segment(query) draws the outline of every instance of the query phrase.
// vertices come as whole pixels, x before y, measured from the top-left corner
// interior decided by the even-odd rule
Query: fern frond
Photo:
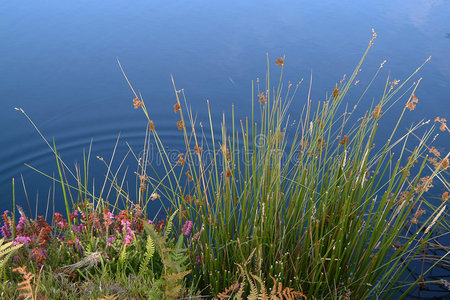
[[[25,299],[35,299],[34,295],[33,294],[33,290],[32,286],[31,281],[34,277],[35,276],[31,273],[26,271],[26,269],[23,265],[22,267],[18,267],[12,270],[15,272],[19,273],[24,277],[24,281],[18,283],[18,287],[17,289],[19,292],[19,297]]]
[[[233,293],[239,290],[240,284],[237,280],[236,282],[232,284],[229,288],[225,289],[225,291],[221,293],[218,294],[216,299],[223,300],[227,300],[232,298]],[[232,294],[229,294],[230,293]]]
[[[166,227],[164,234],[164,237],[167,239],[172,229],[173,225],[173,219],[174,219],[176,214],[178,211],[179,210],[175,210],[175,211],[171,216],[168,221]]]
[[[15,252],[17,250],[23,246],[23,244],[13,245],[12,246],[13,242],[10,242],[3,244],[4,240],[5,239],[0,239],[0,271],[1,273],[6,263]]]
[[[250,293],[248,297],[248,299],[253,300],[257,300],[258,298],[258,291],[256,286],[253,280],[249,277],[247,272],[240,264],[236,264],[239,268],[244,278],[244,280],[248,281],[248,282],[250,286]]]
[[[119,264],[122,265],[123,265],[125,261],[127,256],[126,247],[127,246],[124,246],[120,254],[119,259]]]
[[[259,294],[260,299],[265,300],[269,300],[269,297],[267,293],[267,290],[261,278],[256,275],[252,274],[250,275],[259,283],[260,287],[260,296]]]
[[[152,239],[155,245],[157,251],[161,253],[165,246],[166,239],[159,234],[155,229],[153,224],[144,223],[144,228],[146,232]]]
[[[143,261],[141,262],[139,270],[139,274],[141,274],[141,275],[147,270],[150,260],[153,256],[155,251],[155,245],[151,236],[147,236],[146,250]]]
[[[270,275],[274,283],[272,291],[270,297],[270,299],[297,299],[302,298],[307,299],[307,296],[303,294],[304,293],[298,291],[294,291],[292,288],[286,287],[283,289],[282,283],[277,281],[274,277]]]
[[[191,270],[186,270],[188,271],[184,271],[175,273],[168,274],[166,275],[166,279],[170,282],[178,282],[180,280],[185,279],[183,278],[189,274],[190,274]]]

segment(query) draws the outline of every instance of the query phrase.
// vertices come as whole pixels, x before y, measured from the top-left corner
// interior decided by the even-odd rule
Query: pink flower
[[[125,232],[126,234],[125,239],[124,241],[125,245],[130,245],[134,235],[135,231],[131,229],[131,224],[129,221],[122,219],[121,222],[122,228],[122,232]]]
[[[125,238],[125,245],[130,245],[133,239],[133,236],[129,234],[127,234]]]
[[[189,236],[191,232],[193,224],[192,221],[188,221],[190,220],[186,221],[182,229],[182,233],[186,236]]]
[[[114,236],[110,236],[107,241],[107,246],[112,246],[114,241],[116,237]]]
[[[26,217],[22,216],[21,216],[18,223],[16,227],[16,231],[19,233],[23,231],[23,227],[26,222]]]
[[[11,234],[7,225],[8,224],[5,224],[0,228],[1,234],[3,237],[3,238],[7,238],[6,239],[11,237]]]
[[[64,223],[61,221],[57,222],[56,225],[58,225],[60,228],[61,229],[65,228],[64,227]]]
[[[28,245],[31,241],[32,240],[28,237],[24,236],[17,236],[14,242],[13,241],[13,245],[21,244]]]

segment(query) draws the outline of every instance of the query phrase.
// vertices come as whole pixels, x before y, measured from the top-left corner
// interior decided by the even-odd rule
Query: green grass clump
[[[419,223],[411,220],[423,214],[420,209],[426,205],[423,195],[446,165],[432,169],[428,176],[423,175],[427,164],[426,145],[432,131],[426,131],[411,148],[411,140],[426,123],[421,122],[408,130],[403,136],[396,138],[399,125],[407,109],[413,110],[418,100],[414,93],[420,81],[409,83],[419,69],[403,82],[387,80],[380,97],[360,119],[354,116],[355,110],[342,112],[342,105],[376,36],[375,33],[364,55],[348,80],[340,82],[328,98],[314,109],[309,97],[301,114],[289,110],[298,86],[290,84],[284,90],[282,84],[284,57],[275,62],[281,69],[280,80],[276,88],[272,90],[268,63],[265,84],[252,85],[252,118],[235,122],[233,109],[230,126],[223,117],[220,137],[216,137],[215,126],[209,113],[211,138],[207,140],[203,126],[198,133],[195,117],[188,105],[183,90],[174,89],[177,101],[174,106],[179,115],[178,128],[184,132],[185,151],[175,163],[170,161],[141,97],[135,93],[135,107],[143,109],[151,127],[149,133],[160,152],[167,175],[162,182],[150,182],[154,191],[162,195],[180,212],[180,222],[184,219],[192,220],[195,225],[195,238],[191,245],[192,260],[197,262],[192,272],[201,278],[201,286],[214,296],[246,278],[242,271],[254,275],[271,289],[271,278],[310,297],[321,298],[335,298],[345,294],[355,299],[404,297],[417,282],[408,275],[408,266],[417,257],[432,234],[434,222],[445,210],[445,201]],[[395,127],[382,145],[373,145],[376,133],[386,111],[402,99],[408,99]],[[381,65],[366,91],[381,70]],[[448,160],[448,155],[440,161]]]
[[[223,118],[218,132],[208,104],[209,127],[199,126],[182,90],[178,90],[172,77],[176,100],[174,110],[178,117],[177,127],[183,133],[185,148],[174,161],[158,134],[141,95],[137,94],[123,71],[134,95],[133,106],[143,111],[148,121],[143,156],[139,157],[130,149],[138,164],[136,194],[134,198],[124,187],[125,177],[118,179],[122,161],[116,172],[112,170],[113,157],[109,163],[102,158],[108,173],[100,191],[90,190],[88,177],[90,150],[82,165],[71,171],[60,157],[55,146],[46,141],[56,157],[58,177],[45,175],[61,186],[67,216],[55,213],[49,225],[44,218],[26,219],[22,209],[19,223],[5,212],[3,216],[9,239],[20,239],[24,246],[17,250],[14,266],[28,266],[22,271],[33,297],[37,295],[58,298],[74,295],[78,297],[147,297],[157,299],[172,299],[200,294],[206,297],[264,299],[295,298],[308,299],[402,299],[424,281],[424,277],[436,266],[449,264],[448,253],[431,258],[432,267],[422,268],[420,277],[414,277],[409,267],[419,260],[431,260],[425,253],[430,247],[449,249],[439,243],[434,234],[437,227],[444,232],[436,237],[447,235],[449,227],[446,206],[448,194],[444,194],[440,205],[431,205],[424,196],[435,182],[440,182],[448,192],[448,158],[429,146],[434,128],[424,130],[428,122],[419,122],[402,135],[398,131],[406,110],[413,110],[418,102],[415,92],[421,79],[411,83],[419,68],[403,82],[387,79],[384,89],[366,113],[357,117],[357,108],[382,68],[382,64],[351,111],[343,107],[365,58],[376,37],[375,32],[366,51],[350,77],[341,81],[327,98],[314,107],[309,95],[301,112],[293,111],[291,105],[302,82],[283,86],[284,57],[275,61],[279,71],[279,83],[273,89],[268,57],[265,82],[252,83],[252,107],[250,119],[236,121],[233,108],[230,122]],[[395,126],[382,145],[373,145],[377,131],[390,107],[403,101],[404,107]],[[148,221],[147,210],[155,199],[161,199],[167,217],[154,224]],[[10,269],[4,272],[2,287],[8,296],[18,296],[14,286],[20,282]],[[151,144],[157,147],[162,166],[156,166],[149,158]],[[448,131],[445,119],[436,119],[442,131]],[[73,177],[76,184],[70,184],[68,178]],[[33,282],[27,272],[35,275]],[[162,177],[157,167],[165,171]]]

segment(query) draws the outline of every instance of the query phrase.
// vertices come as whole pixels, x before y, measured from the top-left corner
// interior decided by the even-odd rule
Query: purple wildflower
[[[75,225],[73,223],[72,228],[75,234],[76,233],[82,233],[84,229],[85,226],[83,225],[85,224]]]
[[[125,238],[125,245],[130,245],[132,241],[133,237],[132,235],[128,234],[127,234]]]
[[[3,238],[6,238],[7,239],[11,237],[11,234],[7,224],[4,224],[1,228],[0,226],[1,236],[2,234]]]
[[[128,245],[130,244],[133,238],[135,231],[131,229],[131,223],[128,221],[124,219],[122,219],[121,222],[122,228],[122,232],[124,232],[126,233],[125,240],[125,244]]]
[[[17,236],[14,242],[13,241],[13,245],[21,244],[28,245],[31,241],[32,240],[28,237],[24,236]]]
[[[56,225],[58,225],[60,229],[63,229],[64,227],[64,223],[61,221],[57,222]]]
[[[116,237],[114,236],[110,236],[107,240],[107,246],[112,246],[113,243]]]
[[[189,236],[191,232],[193,224],[192,221],[188,220],[189,221],[186,221],[182,229],[182,233],[186,236]]]
[[[23,231],[23,227],[26,222],[26,217],[22,216],[21,216],[18,223],[16,227],[16,231],[20,233],[21,232]]]

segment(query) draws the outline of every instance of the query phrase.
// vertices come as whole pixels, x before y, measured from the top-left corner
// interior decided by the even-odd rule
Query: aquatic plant
[[[177,162],[171,161],[150,117],[142,96],[137,94],[120,66],[124,75],[140,105],[135,109],[142,109],[152,127],[147,134],[147,141],[156,144],[166,175],[160,180],[147,180],[151,190],[171,202],[172,206],[180,211],[178,223],[192,219],[194,236],[190,245],[192,259],[199,265],[193,268],[193,275],[200,279],[200,285],[214,295],[225,291],[239,280],[239,269],[254,275],[271,288],[270,277],[286,287],[302,291],[307,297],[330,298],[346,295],[352,298],[404,298],[419,282],[409,274],[408,267],[420,254],[429,242],[436,224],[446,209],[445,202],[428,212],[425,219],[423,208],[428,205],[424,195],[431,187],[435,179],[447,169],[449,155],[439,159],[439,166],[424,175],[428,160],[426,152],[433,128],[418,136],[428,123],[421,121],[398,138],[398,129],[406,110],[413,110],[419,101],[415,93],[421,79],[411,82],[421,66],[403,81],[387,78],[384,89],[368,111],[360,117],[356,118],[357,107],[383,67],[383,61],[352,110],[343,109],[342,105],[350,89],[360,81],[356,79],[363,62],[376,37],[375,31],[368,47],[352,74],[335,86],[332,94],[314,108],[310,97],[311,86],[301,115],[289,108],[301,83],[282,86],[284,58],[277,59],[275,63],[281,70],[278,85],[272,89],[269,56],[265,82],[252,83],[252,118],[236,122],[233,107],[230,126],[223,117],[218,138],[208,102],[210,139],[206,137],[203,126],[198,130],[195,116],[187,102],[183,89],[178,90],[172,77],[176,101],[174,111],[179,117],[176,127],[184,133],[185,153],[179,154]],[[405,101],[404,107],[395,126],[383,145],[374,145],[375,136],[385,114],[395,103]],[[440,262],[446,256],[435,259]]]
[[[286,65],[285,57],[270,60],[268,55],[265,79],[252,82],[250,118],[236,122],[233,106],[230,119],[223,117],[219,128],[214,122],[208,101],[209,129],[198,123],[182,88],[178,90],[172,77],[176,102],[173,106],[177,119],[175,126],[181,133],[186,148],[174,158],[159,135],[141,94],[137,94],[119,62],[123,74],[131,89],[133,107],[144,112],[148,122],[142,155],[138,156],[130,147],[129,153],[136,158],[136,196],[124,189],[126,171],[120,180],[118,176],[126,158],[113,171],[113,165],[118,139],[109,162],[97,157],[106,166],[107,172],[102,188],[96,191],[88,173],[91,150],[83,154],[83,163],[70,170],[55,147],[42,134],[23,109],[16,108],[27,117],[54,154],[58,171],[56,178],[32,168],[60,185],[66,210],[65,216],[54,211],[51,222],[41,216],[27,217],[19,206],[20,218],[16,224],[14,195],[12,217],[8,211],[2,215],[1,233],[6,240],[20,245],[13,263],[25,275],[27,291],[34,297],[64,298],[72,294],[82,297],[120,297],[129,296],[173,299],[178,297],[202,294],[206,297],[270,299],[287,298],[377,299],[404,298],[416,287],[429,283],[449,284],[444,280],[425,281],[425,277],[437,266],[448,266],[448,247],[439,243],[438,238],[448,234],[448,155],[443,155],[430,144],[435,126],[421,120],[402,134],[399,129],[404,115],[421,104],[416,94],[421,78],[413,81],[421,66],[403,81],[388,79],[378,98],[361,117],[357,109],[383,67],[383,61],[351,110],[343,106],[355,84],[362,65],[376,37],[375,31],[369,45],[352,74],[335,85],[325,100],[314,105],[310,98],[311,84],[301,112],[291,109],[303,81],[283,85],[283,71]],[[374,145],[377,130],[392,106],[403,102],[404,106],[396,124],[382,145]],[[2,287],[9,297],[17,296],[14,285],[20,284],[7,269]],[[438,182],[445,187],[438,206],[427,200],[427,192]],[[164,218],[149,220],[147,210],[160,199]],[[156,147],[161,165],[156,167],[149,154],[152,143]],[[439,117],[434,120],[442,131],[449,131],[445,118]],[[409,268],[417,261],[423,262],[419,278]],[[271,65],[280,73],[278,83],[273,87]],[[430,249],[444,249],[442,255],[426,255]],[[31,284],[32,275],[39,273],[39,283]]]

